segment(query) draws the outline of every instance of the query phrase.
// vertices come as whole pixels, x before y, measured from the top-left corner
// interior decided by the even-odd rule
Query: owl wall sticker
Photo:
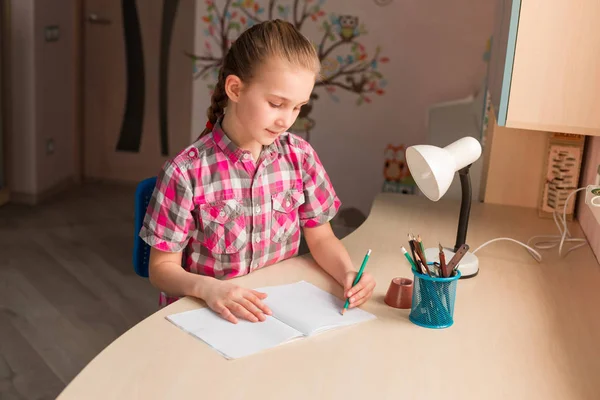
[[[359,25],[358,24],[359,20],[357,16],[345,15],[340,15],[338,20],[340,29],[339,34],[342,41],[351,41],[354,37],[358,35],[358,29]]]
[[[405,160],[405,148],[404,144],[396,146],[389,144],[385,147],[384,156],[384,164],[383,173],[384,177],[383,192],[391,192],[407,194],[416,194],[416,185],[411,175]]]

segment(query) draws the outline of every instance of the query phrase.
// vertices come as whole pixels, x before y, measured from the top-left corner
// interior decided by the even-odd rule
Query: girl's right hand
[[[206,288],[203,298],[209,307],[225,319],[235,324],[239,321],[236,317],[245,319],[252,322],[264,321],[266,318],[265,314],[272,315],[272,311],[262,302],[267,296],[267,294],[241,287],[230,282],[215,280]]]

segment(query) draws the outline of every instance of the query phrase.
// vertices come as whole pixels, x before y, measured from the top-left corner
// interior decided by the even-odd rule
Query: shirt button
[[[255,213],[258,214],[259,214],[261,210],[260,206],[256,206],[255,209]]]
[[[256,237],[255,239],[255,243],[259,243],[260,241],[260,237]]]
[[[285,206],[288,207],[290,206],[290,201],[286,201]]]
[[[246,153],[243,155],[244,159],[248,159],[249,158],[249,154],[247,153]]]
[[[220,211],[219,214],[219,216],[224,217],[225,216],[225,212],[224,211]]]

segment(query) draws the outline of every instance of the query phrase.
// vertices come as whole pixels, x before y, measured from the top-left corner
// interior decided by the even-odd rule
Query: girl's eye
[[[279,108],[283,105],[279,104],[275,104],[271,102],[269,102],[270,106],[274,108]]]

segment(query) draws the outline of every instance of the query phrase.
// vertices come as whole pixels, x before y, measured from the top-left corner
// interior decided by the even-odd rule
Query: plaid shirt
[[[290,133],[283,133],[269,146],[263,148],[259,160],[255,162],[250,153],[237,147],[224,133],[218,122],[211,133],[199,139],[165,164],[160,173],[139,235],[145,242],[159,250],[169,252],[183,252],[182,263],[184,269],[190,272],[222,279],[237,277],[296,255],[300,241],[300,227],[314,227],[327,222],[335,216],[341,204],[315,151],[306,141]],[[175,301],[178,297],[169,297],[162,293],[160,304],[164,305]]]

